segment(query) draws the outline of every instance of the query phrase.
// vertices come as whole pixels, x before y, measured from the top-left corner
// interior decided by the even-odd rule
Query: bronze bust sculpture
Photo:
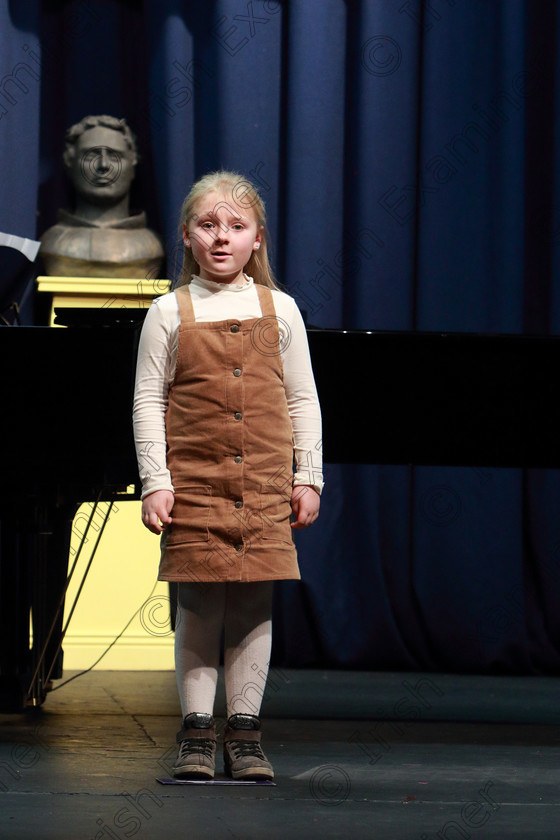
[[[57,223],[42,235],[40,252],[48,275],[133,278],[156,277],[161,266],[164,253],[160,238],[146,227],[145,212],[129,216],[129,192],[137,161],[137,153],[135,139],[125,120],[104,115],[86,117],[67,131],[65,151],[63,157],[66,170],[75,188],[76,204],[74,213],[59,210]]]

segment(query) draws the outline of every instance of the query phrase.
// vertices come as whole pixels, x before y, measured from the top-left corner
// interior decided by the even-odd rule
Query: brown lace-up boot
[[[177,741],[179,745],[179,753],[173,769],[173,777],[178,778],[206,780],[214,778],[215,766],[216,738],[213,717],[208,714],[191,713],[185,717],[182,730],[177,734]]]
[[[274,774],[272,766],[264,754],[260,746],[261,734],[260,730],[261,726],[259,718],[253,715],[237,714],[231,716],[228,721],[224,733],[224,760],[225,770],[233,779],[256,780],[274,779]]]

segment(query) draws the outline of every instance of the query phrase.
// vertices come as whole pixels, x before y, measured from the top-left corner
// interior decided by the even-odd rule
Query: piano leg
[[[31,675],[27,688],[26,704],[34,706],[43,702],[53,679],[61,678],[63,667],[63,651],[60,645],[63,625],[64,599],[68,570],[68,562],[73,521],[80,504],[66,502],[50,503],[37,504],[35,516],[37,542],[33,554],[33,583],[31,609],[33,636]]]
[[[11,503],[2,505],[0,528],[0,710],[8,712],[22,710],[26,690],[26,681],[31,665],[31,653],[29,645],[30,610],[31,601],[30,596],[31,579],[29,564],[29,551],[30,537],[29,530],[23,526],[21,515],[22,504]]]
[[[64,598],[72,524],[78,505],[74,503],[29,499],[3,506],[0,527],[0,711],[17,711],[27,706],[40,705],[44,700],[52,679],[62,676],[62,651],[58,649],[62,630]]]

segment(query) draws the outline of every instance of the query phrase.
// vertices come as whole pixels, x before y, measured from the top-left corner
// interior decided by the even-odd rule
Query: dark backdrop
[[[294,0],[193,0],[0,1],[0,230],[34,238],[54,222],[57,208],[71,201],[60,163],[65,128],[89,113],[124,116],[137,134],[142,157],[134,187],[134,202],[167,242],[169,276],[176,273],[178,208],[192,180],[213,167],[235,168],[258,182],[268,205],[277,274],[313,324],[321,327],[554,334],[560,327],[558,136],[558,2],[549,0]],[[328,464],[320,521],[297,538],[304,581],[277,586],[274,659],[279,665],[528,673],[557,672],[560,664],[560,562],[559,477],[557,471],[478,468],[341,466]],[[34,322],[33,287],[28,269],[11,267],[0,278],[1,306],[18,299],[26,323]],[[376,396],[376,378],[365,360],[355,360],[363,368],[364,394],[356,394],[356,405]]]

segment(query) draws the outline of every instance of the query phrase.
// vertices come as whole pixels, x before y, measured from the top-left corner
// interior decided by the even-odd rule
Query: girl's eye
[[[241,230],[243,229],[243,225],[240,223],[236,223],[231,227],[236,230]]]
[[[213,225],[213,223],[209,221],[207,221],[202,224],[203,229],[204,228],[211,228]]]

